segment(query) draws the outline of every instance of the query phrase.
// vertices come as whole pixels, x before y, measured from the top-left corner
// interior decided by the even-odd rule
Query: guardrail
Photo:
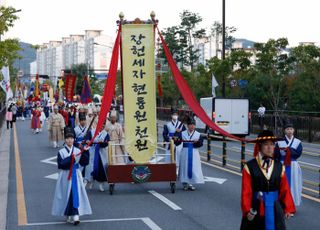
[[[227,167],[234,171],[241,172],[243,168],[246,161],[253,158],[253,153],[246,150],[248,144],[252,145],[254,143],[250,143],[240,142],[240,149],[229,148],[227,144],[228,143],[237,141],[217,135],[203,133],[200,134],[206,139],[206,151],[200,151],[201,154],[205,156],[207,161],[223,167]],[[320,197],[320,181],[314,181],[303,179],[303,190],[307,191]],[[301,169],[307,170],[313,173],[317,173],[319,176],[319,180],[320,180],[320,166],[318,167],[310,165],[305,164],[304,162],[299,161]],[[228,158],[228,151],[233,152],[240,153],[240,159],[238,160]],[[317,158],[320,158],[320,154],[304,151],[302,155],[306,155]],[[221,149],[223,154],[215,154],[214,149]],[[212,141],[221,141],[221,144],[216,144]],[[158,123],[158,132],[160,128]],[[313,188],[306,187],[307,185]],[[227,164],[230,162],[231,164]],[[313,189],[316,188],[317,190]]]
[[[293,124],[295,128],[295,136],[304,141],[313,142],[320,142],[320,117],[316,117],[320,113],[300,113],[296,111],[278,111],[276,114],[275,111],[267,111],[263,120],[263,125],[270,129],[275,129],[277,126],[276,133],[282,133],[282,129],[283,125],[286,120],[290,120]],[[250,129],[250,133],[254,134],[260,132],[261,128],[261,122],[258,115],[257,111],[251,111]],[[171,120],[171,109],[164,107],[157,107],[157,115],[158,119],[163,120]],[[193,112],[187,109],[178,109],[178,113],[181,120],[183,120],[186,116],[190,115],[194,115]],[[277,119],[274,118],[277,117]]]
[[[246,143],[241,142],[241,146],[240,150],[227,147],[227,141],[232,141],[231,139],[226,140],[220,136],[208,134],[202,134],[207,140],[207,152],[200,152],[207,155],[207,161],[210,161],[212,157],[221,160],[221,165],[226,168],[228,162],[238,164],[239,166],[232,165],[231,168],[242,171],[243,168],[246,161],[246,156],[253,158],[253,153],[246,152]],[[317,182],[303,179],[303,184],[312,186],[317,188],[317,191],[311,188],[303,187],[303,189],[316,194],[320,197],[320,181]],[[298,161],[300,163],[300,167],[311,172],[318,173],[320,178],[320,165],[319,167],[307,165],[304,162]],[[230,151],[240,153],[240,160],[228,159],[227,154],[227,150]],[[222,155],[215,155],[213,149],[214,148],[218,148],[222,149]],[[304,155],[308,155],[314,157],[320,157],[320,154],[313,153],[303,152]],[[212,144],[212,140],[219,140],[223,142],[222,145]],[[253,143],[248,143],[251,144]]]

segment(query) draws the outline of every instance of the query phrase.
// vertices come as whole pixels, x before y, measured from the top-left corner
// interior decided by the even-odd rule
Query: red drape
[[[115,90],[116,81],[118,65],[119,54],[120,40],[121,30],[121,26],[119,26],[119,28],[116,40],[114,45],[109,71],[108,78],[107,78],[103,96],[99,118],[96,128],[94,136],[93,136],[88,145],[92,144],[95,138],[99,133],[101,131],[106,119],[108,113],[110,109]],[[72,158],[72,161],[69,172],[68,179],[69,180],[71,179],[73,163],[74,163],[74,158]],[[83,149],[79,154],[80,156],[83,152]]]
[[[173,75],[177,86],[178,87],[181,94],[185,101],[188,105],[191,110],[195,113],[198,118],[202,120],[207,126],[224,136],[234,139],[242,141],[246,141],[248,142],[251,140],[246,140],[233,135],[229,133],[222,129],[211,120],[198,102],[193,93],[188,86],[188,85],[186,81],[183,77],[174,60],[162,36],[158,27],[157,26],[158,33],[162,43],[165,54]]]
[[[99,116],[99,118],[94,136],[92,140],[96,137],[101,130],[106,119],[107,115],[110,110],[111,105],[113,97],[115,93],[115,89],[117,73],[119,56],[120,39],[121,31],[121,26],[119,26],[118,34],[115,43],[113,50],[112,57],[110,65],[108,77],[106,81],[106,85],[103,96],[101,106],[101,110]]]

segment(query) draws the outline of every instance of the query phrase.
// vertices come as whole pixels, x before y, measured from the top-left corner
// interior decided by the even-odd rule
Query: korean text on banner
[[[124,101],[125,111],[125,129],[126,133],[125,142],[126,148],[131,157],[135,160],[136,163],[147,163],[156,151],[157,143],[156,118],[156,89],[155,70],[154,29],[152,24],[127,24],[122,26],[122,42],[123,64]]]

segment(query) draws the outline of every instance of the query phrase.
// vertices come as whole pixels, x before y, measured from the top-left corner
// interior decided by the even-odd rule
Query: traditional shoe
[[[183,183],[183,190],[186,191],[188,190],[188,184],[187,183]]]
[[[69,223],[73,223],[72,217],[71,216],[67,216],[66,222]]]
[[[83,181],[84,187],[86,187],[88,183],[89,183],[87,179],[84,179]]]
[[[80,223],[79,215],[75,215],[74,217],[73,215],[73,224],[75,225],[79,225]]]
[[[93,189],[94,183],[94,182],[95,181],[90,181],[87,183],[88,189],[92,190],[90,189]]]
[[[192,185],[190,183],[188,186],[188,190],[193,191],[195,191],[196,188]]]
[[[99,183],[99,189],[102,193],[103,192],[105,191],[103,185],[103,183]]]

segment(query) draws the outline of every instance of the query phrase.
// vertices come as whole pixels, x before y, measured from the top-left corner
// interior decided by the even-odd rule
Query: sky
[[[104,31],[104,34],[115,37],[116,29],[116,21],[120,12],[123,12],[126,20],[132,20],[138,17],[143,20],[148,19],[151,11],[155,11],[161,29],[171,26],[180,24],[179,15],[183,10],[189,10],[197,13],[204,19],[199,27],[209,29],[214,21],[221,21],[222,15],[222,0],[0,0],[0,2],[5,4],[23,10],[18,14],[20,18],[5,36],[7,38],[17,38],[22,41],[34,44],[40,44],[48,42],[52,40],[61,40],[61,38],[73,34],[83,34],[85,29],[99,29]],[[276,38],[285,37],[289,39],[290,46],[298,45],[299,42],[315,42],[320,44],[320,31],[319,27],[320,17],[319,11],[320,7],[320,0],[314,0],[226,0],[226,25],[237,27],[237,32],[233,34],[237,38],[245,38],[257,42],[265,42],[271,38],[278,39]]]

